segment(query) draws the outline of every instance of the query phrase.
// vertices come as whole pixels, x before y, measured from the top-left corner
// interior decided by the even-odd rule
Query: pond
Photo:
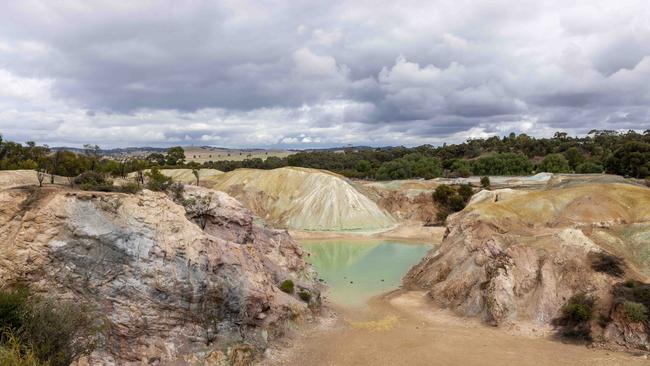
[[[318,278],[322,278],[329,287],[326,293],[327,298],[337,304],[349,307],[363,307],[371,297],[397,288],[401,285],[401,279],[412,266],[418,262],[433,246],[426,244],[401,242],[384,240],[370,241],[348,240],[307,240],[300,242],[310,254],[308,261],[314,266],[318,273]]]

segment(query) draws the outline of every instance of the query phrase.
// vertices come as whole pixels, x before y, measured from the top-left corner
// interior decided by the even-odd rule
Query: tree
[[[548,154],[543,160],[539,167],[539,171],[554,173],[570,173],[571,169],[567,160],[562,154]]]
[[[174,146],[176,147],[172,147],[167,150],[166,159],[166,164],[172,166],[180,165],[184,164],[186,158],[184,152],[183,148],[180,146]]]
[[[199,174],[200,168],[193,168],[192,170],[192,174],[193,174],[196,180],[196,185],[199,186]]]
[[[154,164],[161,166],[165,165],[166,159],[164,155],[160,153],[150,153],[146,158],[146,159],[149,163]]]
[[[608,173],[611,173],[638,178],[643,178],[650,175],[650,144],[642,142],[632,141],[634,142],[627,142],[615,151],[612,156],[608,159],[606,164]]]
[[[602,173],[604,169],[601,165],[590,162],[585,162],[581,164],[580,164],[576,167],[575,172],[581,174],[585,174]]]
[[[564,152],[564,156],[565,156],[571,169],[575,170],[578,165],[584,162],[584,157],[582,153],[575,147],[571,147]]]
[[[83,144],[84,150],[84,154],[89,158],[91,163],[90,170],[93,171],[96,169],[96,166],[100,156],[100,149],[99,145],[87,144]]]
[[[147,188],[153,191],[165,191],[171,186],[173,182],[171,178],[164,175],[160,171],[157,167],[153,167],[146,175],[148,179]]]

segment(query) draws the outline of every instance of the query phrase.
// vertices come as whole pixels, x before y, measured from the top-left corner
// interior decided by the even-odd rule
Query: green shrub
[[[23,287],[18,287],[20,288],[6,291],[0,291],[0,335],[3,335],[5,332],[14,334],[22,328],[24,316],[29,310],[29,305],[28,301],[29,291]]]
[[[26,345],[22,344],[19,338],[12,332],[9,332],[3,335],[2,344],[0,344],[0,366],[46,366],[46,363],[42,363],[30,348]]]
[[[105,178],[105,176],[99,173],[92,171],[87,171],[82,173],[78,176],[74,178],[74,183],[80,186],[82,190],[103,191],[107,192],[113,190],[113,182],[110,180]]]
[[[458,193],[462,198],[464,202],[468,202],[474,193],[473,189],[472,189],[471,185],[467,184],[463,184],[465,185],[461,185],[458,189]],[[464,209],[464,204],[463,207]]]
[[[306,290],[302,290],[298,293],[300,299],[306,302],[309,302],[311,299],[311,293]]]
[[[589,162],[584,162],[586,163],[579,164],[576,168],[576,173],[583,174],[587,174],[602,173],[604,170],[603,166],[601,165]]]
[[[448,206],[451,211],[456,212],[460,211],[465,207],[466,203],[465,199],[460,195],[457,194],[451,197],[450,197],[449,201]]]
[[[637,302],[629,301],[625,301],[623,304],[623,309],[627,318],[631,321],[636,322],[646,322],[648,319],[648,310],[645,305]]]
[[[612,276],[621,277],[625,272],[623,268],[623,260],[618,257],[605,252],[590,253],[591,261],[591,266],[595,271],[600,272],[606,273]]]
[[[99,329],[94,324],[94,317],[88,307],[70,302],[56,302],[50,299],[35,298],[29,312],[25,317],[23,326],[20,332],[21,339],[28,344],[36,356],[42,361],[52,366],[61,366],[68,365],[81,356],[91,353],[95,346],[95,335]]]
[[[134,182],[128,182],[124,184],[118,187],[117,186],[117,190],[123,193],[134,194],[140,191],[141,189],[140,185]]]
[[[482,187],[486,189],[490,189],[491,185],[491,184],[490,180],[488,176],[483,176],[480,181]]]
[[[433,200],[437,203],[443,205],[448,205],[450,198],[456,194],[455,190],[450,186],[442,184],[437,187],[436,188],[433,194]]]
[[[86,306],[70,302],[57,302],[30,295],[27,287],[17,289],[0,291],[0,326],[2,330],[0,346],[0,366],[7,365],[31,365],[46,364],[51,366],[68,365],[82,355],[90,353],[94,347],[95,335],[99,329],[94,326],[94,317]],[[20,349],[20,355],[16,354],[16,349]]]
[[[292,280],[288,279],[286,280],[285,280],[280,284],[280,288],[283,292],[287,293],[291,293],[290,294],[294,292],[294,284]]]
[[[165,191],[171,186],[173,182],[171,178],[166,176],[160,172],[158,168],[155,167],[145,174],[148,179],[147,184],[147,188],[153,191]]]
[[[595,298],[581,294],[577,294],[570,298],[568,302],[563,307],[561,311],[561,317],[555,320],[554,323],[560,326],[559,335],[565,338],[580,340],[591,340],[591,329],[589,322],[593,317],[593,309],[595,302]]]

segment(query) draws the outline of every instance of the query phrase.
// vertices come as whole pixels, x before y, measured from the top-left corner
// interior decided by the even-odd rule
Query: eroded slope
[[[646,280],[650,274],[650,243],[646,239],[650,233],[650,189],[624,184],[587,184],[562,188],[514,194],[510,192],[494,193],[493,199],[486,195],[449,219],[448,232],[440,248],[431,252],[407,274],[404,280],[405,286],[426,290],[433,301],[440,306],[452,309],[461,315],[478,316],[490,323],[498,325],[525,322],[548,324],[558,317],[561,309],[573,295],[581,293],[595,296],[597,311],[604,315],[616,318],[617,304],[613,303],[613,288],[624,279],[594,270],[592,265],[594,253],[607,252],[625,258],[625,278]],[[635,348],[650,349],[650,339],[643,327],[634,331],[635,326],[624,321],[613,321],[603,330],[592,327],[605,341]]]

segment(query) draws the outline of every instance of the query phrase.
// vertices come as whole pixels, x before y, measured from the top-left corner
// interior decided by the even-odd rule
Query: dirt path
[[[483,366],[500,365],[534,366],[545,365],[600,365],[605,366],[624,365],[629,366],[650,364],[647,358],[628,354],[565,344],[539,336],[516,335],[506,331],[482,325],[474,320],[458,318],[441,311],[435,311],[425,302],[423,292],[408,292],[393,294],[373,301],[367,310],[359,312],[340,310],[338,318],[294,337],[292,346],[272,353],[262,365],[334,365],[338,366],[353,365],[357,366],[370,365],[479,365]]]

